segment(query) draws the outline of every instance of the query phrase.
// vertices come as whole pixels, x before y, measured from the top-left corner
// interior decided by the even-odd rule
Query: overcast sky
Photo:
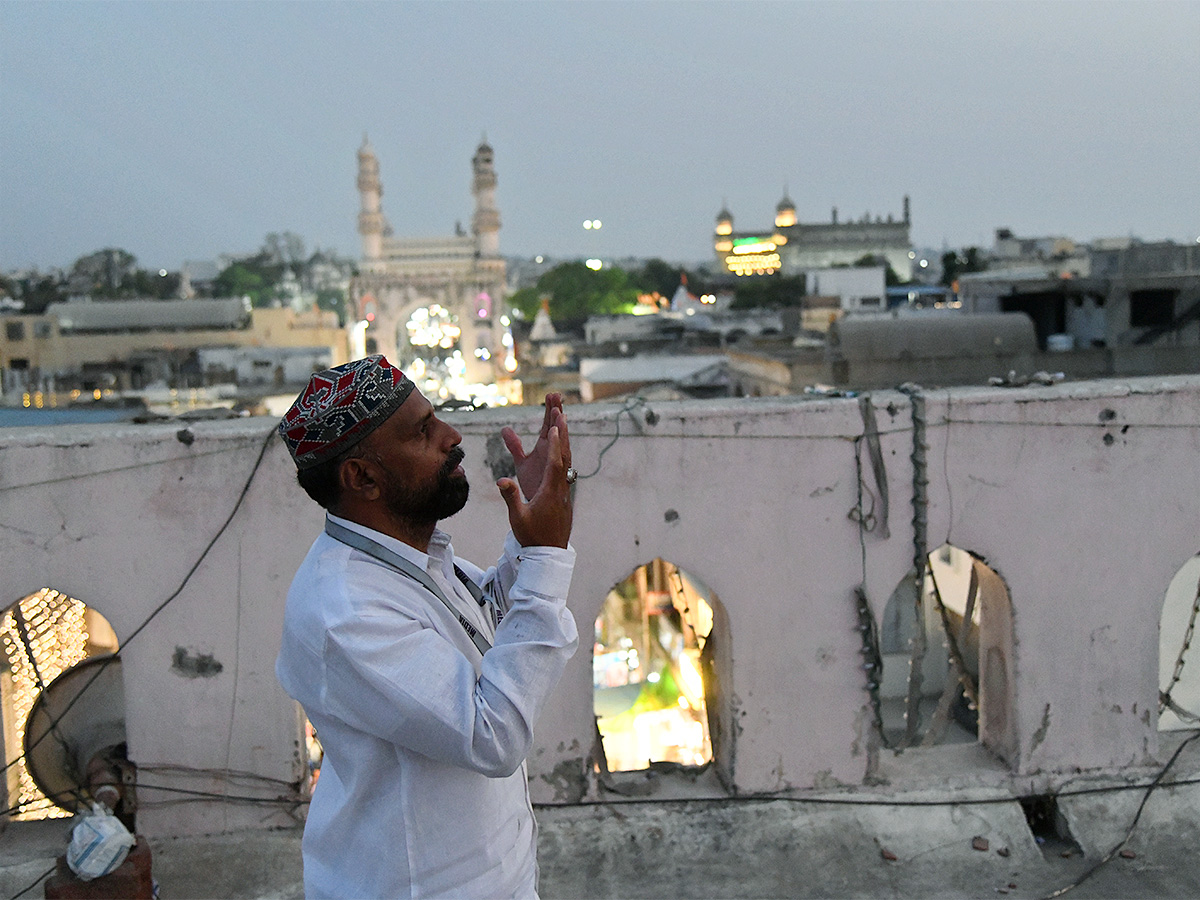
[[[1081,240],[1120,235],[1185,242],[1200,237],[1200,3],[763,3],[516,3],[4,2],[0,2],[0,268],[68,266],[78,256],[109,245],[128,249],[148,268],[257,249],[268,232],[290,230],[319,246],[358,256],[356,150],[367,132],[380,160],[384,211],[399,236],[441,236],[471,217],[470,158],[484,133],[495,149],[504,254],[638,256],[693,262],[709,257],[714,216],[726,202],[739,229],[768,228],[785,184],[803,222],[826,221],[835,205],[842,219],[901,213],[904,194],[912,197],[912,238],[919,247],[990,245],[997,226],[1025,235],[1062,234]],[[592,217],[604,221],[599,233],[581,228]]]

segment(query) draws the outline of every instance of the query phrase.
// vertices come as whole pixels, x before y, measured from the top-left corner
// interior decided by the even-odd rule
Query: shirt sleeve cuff
[[[517,574],[516,585],[543,596],[565,598],[568,592],[577,551],[570,544],[565,548],[540,546],[536,547],[522,547],[510,532],[505,538],[504,554],[517,563]]]

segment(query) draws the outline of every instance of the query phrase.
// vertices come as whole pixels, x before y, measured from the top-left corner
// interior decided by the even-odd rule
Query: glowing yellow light
[[[716,234],[721,235],[728,235],[732,234],[732,223],[728,221],[722,221],[717,224],[716,229]]]
[[[29,408],[31,404],[31,399],[30,394],[27,392],[23,393],[22,400],[22,404],[24,408]]]
[[[728,252],[732,250],[733,246],[732,242],[728,240],[724,240],[715,242],[715,249],[719,252]]]
[[[737,275],[764,274],[771,274],[779,268],[781,263],[778,253],[758,254],[741,256],[731,255],[725,257],[727,269]]]
[[[594,271],[598,271],[602,268],[603,262],[599,259],[592,258],[587,260],[585,264],[588,268]]]
[[[735,254],[742,255],[756,253],[768,253],[776,249],[776,245],[771,241],[763,240],[753,243],[742,244],[735,247],[733,251]]]
[[[776,227],[789,227],[795,225],[797,220],[794,210],[783,210],[778,213],[775,218],[775,223]]]
[[[679,657],[680,685],[686,695],[695,703],[702,701],[704,697],[703,679],[688,653],[683,653]]]
[[[85,616],[86,608],[82,603],[52,589],[45,588],[19,601],[29,645],[37,667],[35,671],[23,642],[19,640],[14,616],[11,612],[0,618],[0,631],[9,660],[15,746],[22,746],[25,722],[39,693],[38,676],[46,683],[86,657],[89,638]],[[16,819],[35,819],[66,816],[70,813],[52,804],[37,787],[22,760],[15,767],[17,789],[9,800],[15,802]]]
[[[102,391],[98,388],[93,390],[93,400],[100,400],[102,397]]]
[[[440,347],[444,349],[451,349],[461,335],[461,330],[450,313],[438,304],[433,304],[428,309],[421,308],[413,312],[406,324],[410,344],[414,346],[431,347]]]

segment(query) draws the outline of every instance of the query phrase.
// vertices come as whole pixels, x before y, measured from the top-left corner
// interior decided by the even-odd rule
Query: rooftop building
[[[868,256],[884,260],[904,282],[912,278],[912,260],[910,235],[910,200],[904,197],[902,217],[865,214],[857,220],[840,220],[835,207],[828,222],[803,223],[797,220],[796,209],[786,192],[778,206],[773,223],[754,230],[735,230],[733,215],[725,205],[717,215],[713,239],[716,271],[740,276],[781,274],[792,275],[807,270],[853,265]]]

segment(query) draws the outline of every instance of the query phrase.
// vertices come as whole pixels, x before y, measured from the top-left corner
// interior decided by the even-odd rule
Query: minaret
[[[472,220],[472,232],[476,241],[476,249],[479,255],[485,257],[499,257],[499,242],[500,218],[495,203],[495,191],[497,180],[493,164],[493,150],[484,137],[473,158],[473,181],[472,190],[475,200],[475,210]]]
[[[733,214],[728,210],[727,203],[723,203],[722,208],[717,215],[714,236],[714,248],[717,253],[722,253],[731,251],[733,247],[732,239],[733,227]]]
[[[358,171],[357,184],[361,197],[361,208],[359,216],[358,229],[362,237],[362,255],[364,263],[378,263],[382,257],[382,240],[384,228],[384,219],[381,210],[382,187],[380,182],[378,161],[365,133],[364,140],[358,152]]]
[[[795,225],[797,221],[796,212],[796,207],[788,195],[787,189],[785,185],[782,201],[776,206],[775,226],[778,228],[790,227]]]

